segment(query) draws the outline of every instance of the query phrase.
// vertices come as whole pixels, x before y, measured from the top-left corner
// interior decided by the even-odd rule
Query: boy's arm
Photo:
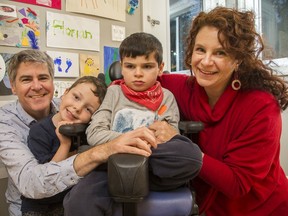
[[[94,113],[91,119],[91,121],[86,131],[87,139],[88,144],[93,146],[96,145],[104,143],[112,140],[116,138],[122,134],[120,133],[115,131],[111,131],[113,114],[115,111],[117,100],[120,100],[119,95],[119,90],[118,86],[110,86],[108,89],[104,99],[101,105],[98,110]]]
[[[60,143],[60,145],[58,149],[55,154],[51,160],[55,162],[59,162],[66,159],[70,156],[69,153],[71,145],[71,141],[72,142],[70,137],[67,137],[63,135],[59,132],[59,128],[62,124],[63,125],[68,123],[66,121],[62,121],[60,122],[59,122],[55,131]]]
[[[164,120],[174,127],[179,133],[178,125],[180,120],[180,116],[178,106],[176,101],[172,93],[168,90],[163,88],[164,96],[163,101],[161,106],[165,105],[167,108],[164,110],[166,111],[161,114],[163,115],[159,115],[159,119],[158,120],[162,121]]]

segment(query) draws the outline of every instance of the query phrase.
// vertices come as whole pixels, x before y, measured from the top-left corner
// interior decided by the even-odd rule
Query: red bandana
[[[152,87],[147,90],[143,92],[138,92],[131,89],[126,85],[123,79],[119,80],[113,81],[112,86],[113,84],[120,85],[123,92],[126,97],[130,100],[140,104],[146,107],[151,110],[156,111],[159,107],[163,99],[163,91],[160,82],[157,81]]]

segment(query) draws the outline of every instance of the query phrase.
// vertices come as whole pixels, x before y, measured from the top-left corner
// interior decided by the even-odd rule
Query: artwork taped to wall
[[[74,12],[93,15],[96,16],[117,20],[125,22],[126,20],[126,15],[125,11],[126,3],[127,0],[76,0],[66,0],[66,11]]]
[[[109,77],[109,68],[111,64],[115,61],[120,60],[119,52],[119,48],[104,46],[104,64],[105,80],[106,84],[110,84],[111,82],[110,78]]]
[[[47,7],[61,10],[61,0],[11,0],[13,1],[25,3],[30,4],[41,6],[43,6]]]
[[[58,97],[59,98],[64,94],[65,90],[69,88],[74,82],[75,81],[55,81],[54,79],[54,97]]]
[[[8,95],[12,95],[12,92],[10,83],[9,78],[7,72],[7,66],[9,61],[13,54],[7,53],[0,53],[0,73],[0,96]]]
[[[17,18],[11,17],[1,17],[3,18],[0,22],[0,45],[8,46],[25,47],[36,49],[39,49],[40,27],[39,29],[40,21],[37,10],[33,10],[28,7],[17,8]]]
[[[57,77],[79,77],[79,56],[77,53],[59,52],[51,51],[47,51],[47,54],[53,59],[54,63],[55,70],[54,71],[54,76]]]
[[[94,55],[90,55],[84,54],[80,53],[82,54],[79,54],[80,60],[80,77],[85,76],[90,75],[88,76],[93,76],[97,77],[100,71],[100,63],[99,56]]]
[[[50,47],[77,49],[97,51],[100,51],[99,46],[100,42],[99,21],[94,19],[90,19],[68,15],[60,14],[59,13],[47,12],[47,21],[46,26],[47,34],[47,46]]]

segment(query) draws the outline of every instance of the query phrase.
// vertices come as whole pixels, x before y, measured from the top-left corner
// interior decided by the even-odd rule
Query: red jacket
[[[205,211],[206,216],[214,215],[219,216],[245,216],[288,215],[288,181],[279,163],[281,129],[282,131],[281,112],[278,103],[272,95],[266,92],[254,90],[248,91],[234,91],[229,85],[223,94],[216,103],[213,109],[210,108],[205,90],[194,80],[189,82],[187,75],[163,75],[160,79],[162,86],[172,91],[177,101],[182,117],[186,120],[192,120],[204,122],[205,129],[199,133],[199,137],[196,141],[204,154],[203,165],[198,177],[191,182],[196,191],[196,197],[201,212]]]

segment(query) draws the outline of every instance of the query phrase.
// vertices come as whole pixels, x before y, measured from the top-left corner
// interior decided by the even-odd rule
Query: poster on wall
[[[13,54],[5,53],[0,53],[0,96],[11,95],[12,95],[12,92],[10,83],[9,78],[7,72],[7,66],[9,61]]]
[[[111,81],[109,77],[109,68],[111,64],[115,61],[121,60],[120,59],[119,52],[119,48],[112,47],[106,46],[104,46],[104,66],[105,78],[106,84],[110,84]]]
[[[110,1],[104,0],[73,0],[66,0],[66,11],[87,14],[106,18],[111,19],[117,20],[125,22],[126,20],[126,13],[125,9],[127,0],[118,0],[114,1],[108,0]]]
[[[13,1],[25,3],[30,4],[41,6],[43,6],[47,7],[61,10],[61,0],[11,0]]]
[[[100,63],[99,56],[93,55],[89,55],[80,53],[79,55],[80,61],[80,76],[93,76],[97,77],[100,71]]]
[[[79,55],[76,53],[61,52],[51,51],[47,51],[47,54],[53,59],[54,63],[54,77],[79,77]]]
[[[30,48],[35,49],[39,49],[40,27],[39,29],[40,21],[38,14],[38,11],[32,9],[28,7],[23,7],[17,9],[17,18],[13,17],[1,17],[3,18],[0,22],[0,45],[9,46]]]
[[[92,19],[67,15],[56,13],[51,12],[47,12],[47,20],[46,27],[47,35],[47,46],[50,47],[65,48],[87,50],[100,51],[99,46],[100,42],[99,21]]]

